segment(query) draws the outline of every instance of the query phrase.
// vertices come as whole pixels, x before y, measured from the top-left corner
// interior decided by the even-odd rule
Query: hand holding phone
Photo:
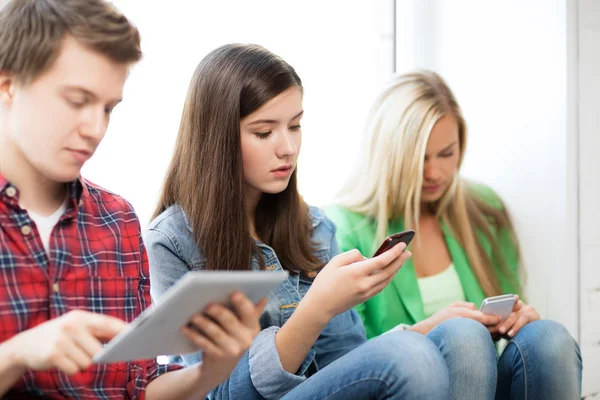
[[[513,294],[505,294],[484,299],[481,305],[480,310],[482,313],[490,315],[496,315],[500,316],[503,320],[507,318],[512,312],[516,302],[516,296]]]
[[[375,257],[387,251],[393,247],[397,244],[401,242],[405,243],[407,246],[411,242],[415,235],[415,231],[411,229],[405,231],[388,236],[383,242],[379,248],[372,257]]]

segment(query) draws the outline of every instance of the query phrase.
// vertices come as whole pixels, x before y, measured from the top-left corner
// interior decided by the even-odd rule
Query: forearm
[[[295,374],[298,370],[322,331],[328,322],[328,318],[319,318],[313,310],[308,302],[302,301],[289,319],[280,329],[275,336],[275,342],[276,346],[282,366],[289,373]]]
[[[204,375],[202,369],[198,363],[183,369],[166,373],[158,377],[148,384],[146,391],[146,399],[150,400],[205,399],[209,392],[219,384],[210,382]]]
[[[26,368],[18,362],[18,359],[14,351],[11,347],[11,342],[10,340],[0,344],[0,397],[2,397],[19,379],[25,372]]]

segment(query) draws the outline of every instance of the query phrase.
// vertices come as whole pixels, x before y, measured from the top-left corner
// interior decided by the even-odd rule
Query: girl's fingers
[[[242,346],[217,323],[211,320],[203,315],[198,313],[193,316],[191,320],[192,325],[208,339],[217,346],[224,352],[232,354],[237,354],[242,350]]]
[[[528,315],[522,315],[516,322],[508,332],[508,336],[512,338],[515,335],[519,332],[521,328],[531,321]]]
[[[182,334],[185,336],[197,346],[199,350],[213,358],[220,358],[224,356],[223,352],[219,349],[217,345],[212,342],[196,330],[187,326],[183,326],[181,330]]]

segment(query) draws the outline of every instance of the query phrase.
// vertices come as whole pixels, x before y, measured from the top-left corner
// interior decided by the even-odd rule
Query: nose
[[[81,135],[85,137],[93,140],[97,143],[102,139],[106,132],[108,124],[108,117],[104,107],[102,105],[97,107],[90,108],[85,116],[85,119],[81,127],[80,131]]]
[[[439,165],[433,160],[426,160],[424,163],[424,171],[423,175],[424,181],[429,182],[439,182],[442,178],[441,169]]]
[[[279,142],[277,146],[276,153],[277,157],[281,158],[290,157],[296,155],[298,151],[298,145],[297,141],[293,135],[290,131],[286,129],[281,133]]]

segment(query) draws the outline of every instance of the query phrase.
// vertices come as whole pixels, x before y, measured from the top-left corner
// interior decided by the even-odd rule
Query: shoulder
[[[151,257],[153,252],[160,252],[164,247],[174,253],[180,258],[191,264],[197,264],[201,262],[201,256],[190,225],[185,213],[179,205],[172,205],[151,221],[144,235],[144,240]]]
[[[80,199],[81,212],[85,218],[89,218],[94,225],[101,224],[104,226],[112,226],[117,225],[123,227],[127,227],[128,232],[131,229],[139,234],[140,230],[140,223],[133,207],[129,202],[119,195],[87,180],[83,180],[84,187],[84,191]]]
[[[325,207],[326,213],[337,227],[338,235],[340,237],[350,236],[351,235],[368,236],[373,234],[376,225],[373,219],[360,213],[355,212],[345,207],[337,205]]]
[[[185,232],[191,232],[191,228],[184,211],[179,205],[176,204],[169,207],[153,219],[148,226],[148,230],[157,230],[166,233],[179,235]]]
[[[87,191],[86,200],[96,207],[101,206],[107,211],[131,213],[135,213],[131,204],[121,196],[98,185],[84,179],[85,187]]]
[[[505,208],[504,204],[501,198],[491,187],[481,183],[473,182],[466,182],[466,188],[468,195],[474,197],[491,207],[500,210],[504,210]]]
[[[337,205],[333,205],[325,208],[326,213],[333,221],[339,229],[344,229],[350,226],[354,226],[358,223],[363,223],[369,219],[362,214],[353,211],[345,207]]]
[[[336,226],[321,208],[313,206],[308,206],[309,214],[310,219],[313,231],[313,240],[317,236],[333,236],[336,230]]]

